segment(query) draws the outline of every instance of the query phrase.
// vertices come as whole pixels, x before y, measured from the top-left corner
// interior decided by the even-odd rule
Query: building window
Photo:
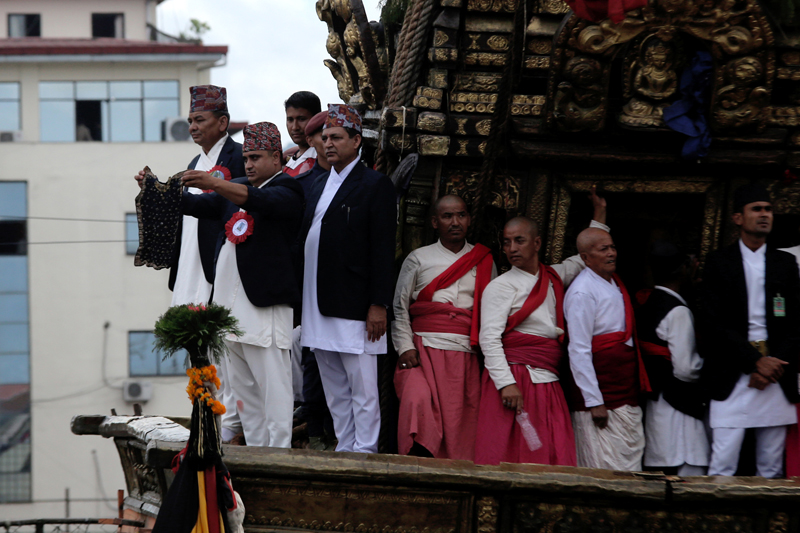
[[[124,39],[124,14],[98,13],[94,13],[92,16],[92,38],[115,38]]]
[[[40,102],[40,129],[42,142],[71,142],[80,141],[126,142],[163,141],[162,124],[166,119],[179,115],[179,82],[170,80],[160,81],[135,81],[39,82]]]
[[[31,441],[28,282],[28,268],[26,243],[27,191],[26,182],[0,182],[0,277],[0,370],[0,427],[2,431],[2,440],[0,444],[0,504],[31,501]]]
[[[135,255],[138,249],[139,239],[138,219],[136,213],[126,213],[125,218],[125,237],[126,255]]]
[[[186,368],[185,363],[188,354],[183,350],[164,360],[163,353],[156,351],[154,347],[155,339],[154,333],[149,331],[130,331],[129,336],[129,373],[131,377],[156,376],[168,376],[185,375]]]
[[[41,37],[41,16],[38,14],[8,14],[8,37],[12,38],[19,37]]]
[[[12,132],[20,129],[21,118],[20,113],[20,87],[18,82],[0,82],[0,132]]]

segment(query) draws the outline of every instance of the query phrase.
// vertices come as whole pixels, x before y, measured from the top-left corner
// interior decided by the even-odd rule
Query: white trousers
[[[380,416],[377,367],[379,358],[375,355],[346,353],[315,349],[315,354],[328,407],[333,419],[334,428],[338,442],[336,451],[370,453],[377,453],[380,427]]]
[[[303,391],[303,371],[301,363],[302,357],[301,332],[301,326],[297,326],[293,331],[292,336],[291,362],[292,370],[292,381],[293,397],[295,402],[304,402]]]
[[[228,360],[229,356],[224,356],[218,366],[217,374],[221,384],[218,393],[218,398],[226,408],[226,412],[221,417],[221,423],[222,427],[221,434],[222,441],[229,441],[237,434],[242,432],[242,424],[236,408],[236,401],[233,395],[233,389],[229,381],[228,376],[230,372]]]
[[[707,475],[708,466],[700,466],[692,465],[685,463],[679,466],[677,472],[678,476],[686,477],[695,476],[703,476]]]
[[[225,365],[227,381],[231,389],[230,393],[248,446],[264,446],[284,448],[291,447],[293,401],[291,379],[291,359],[289,350],[276,348],[274,344],[267,348],[225,340],[225,344],[230,351]],[[227,417],[223,419],[223,427],[231,428],[231,418]]]
[[[756,441],[756,474],[765,478],[778,478],[783,476],[783,458],[787,426],[772,426],[768,427],[754,428]],[[746,428],[712,428],[712,452],[708,475],[733,476],[737,470],[741,448],[745,435]]]

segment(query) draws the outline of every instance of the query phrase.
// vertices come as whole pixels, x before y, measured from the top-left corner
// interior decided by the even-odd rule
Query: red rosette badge
[[[232,178],[231,172],[225,167],[220,165],[216,165],[209,170],[209,174],[213,177],[230,181]],[[211,189],[206,190],[202,191],[206,193],[213,192]]]
[[[225,227],[226,236],[229,241],[235,244],[239,244],[245,241],[253,232],[254,220],[250,215],[245,212],[236,212],[226,224]]]

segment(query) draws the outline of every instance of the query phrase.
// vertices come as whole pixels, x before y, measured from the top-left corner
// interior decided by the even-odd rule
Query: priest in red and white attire
[[[392,330],[392,339],[399,358],[394,381],[400,404],[398,419],[398,453],[452,459],[473,460],[480,393],[480,373],[478,357],[472,347],[478,343],[480,299],[483,290],[496,273],[489,249],[481,244],[473,245],[465,241],[471,219],[465,202],[459,196],[447,195],[436,201],[432,223],[439,236],[438,242],[415,250],[405,259],[397,283],[393,304],[395,318]]]
[[[238,413],[247,445],[290,448],[293,404],[290,354],[293,319],[292,307],[300,303],[300,290],[293,269],[291,251],[302,221],[303,197],[302,187],[297,181],[281,172],[282,156],[280,134],[275,124],[263,122],[246,126],[244,133],[243,155],[247,177],[226,182],[201,171],[186,171],[182,178],[184,185],[213,191],[207,194],[195,195],[184,193],[182,201],[183,212],[194,217],[220,220],[226,228],[217,245],[213,298],[214,303],[230,308],[243,332],[241,336],[229,336],[225,341],[229,354],[225,361],[225,377],[234,401],[223,418],[223,427]]]
[[[507,222],[503,234],[503,249],[513,268],[491,282],[483,295],[481,314],[480,345],[485,358],[486,371],[483,375],[475,462],[481,464],[496,464],[500,462],[533,463],[575,466],[574,438],[565,396],[560,383],[559,366],[564,355],[563,340],[564,332],[563,305],[564,289],[586,267],[579,256],[570,257],[561,264],[550,266],[542,264],[538,258],[541,241],[536,223],[525,217],[517,217]],[[593,188],[591,197],[595,212],[590,227],[606,229],[606,201],[597,196]],[[525,430],[516,418],[524,413],[538,438],[538,447],[525,439]]]
[[[628,471],[641,470],[645,441],[641,407],[637,404],[639,394],[650,390],[645,369],[634,343],[634,316],[630,298],[623,284],[615,273],[617,253],[611,234],[600,229],[588,228],[580,233],[577,240],[578,251],[587,267],[575,280],[566,293],[564,307],[569,336],[569,361],[576,388],[573,422],[576,439],[578,466]]]

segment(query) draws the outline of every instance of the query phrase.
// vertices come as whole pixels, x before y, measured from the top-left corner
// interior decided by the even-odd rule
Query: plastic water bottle
[[[516,415],[516,420],[520,427],[521,431],[530,451],[535,451],[541,448],[542,444],[535,429],[531,423],[527,412],[524,411]]]

